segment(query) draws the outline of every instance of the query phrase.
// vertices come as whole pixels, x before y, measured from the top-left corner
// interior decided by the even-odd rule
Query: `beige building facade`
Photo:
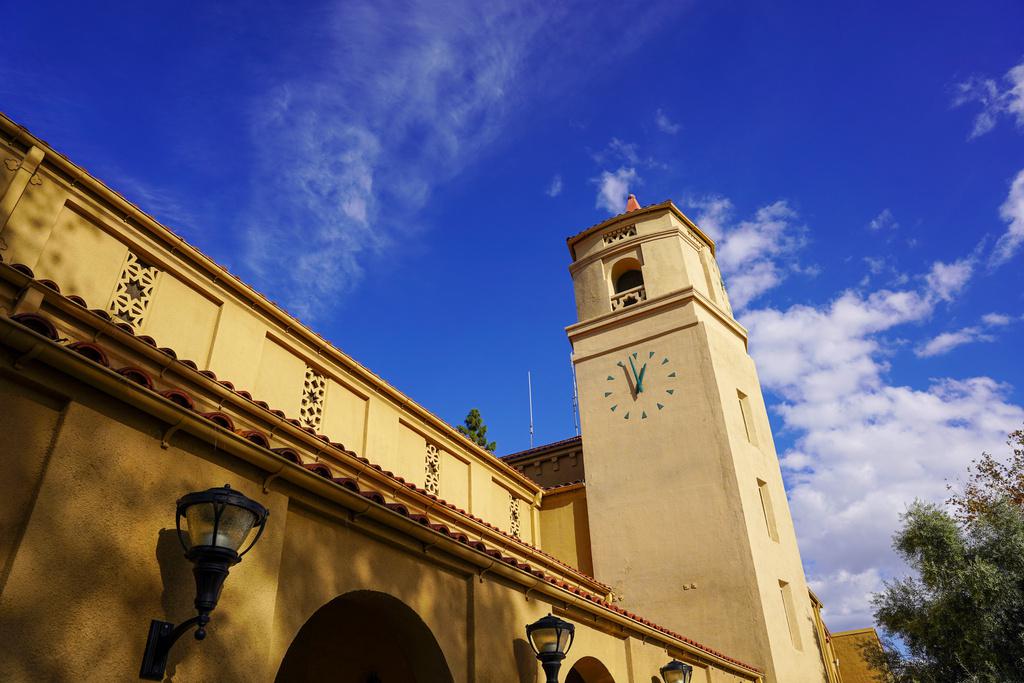
[[[376,681],[529,682],[543,680],[523,628],[549,612],[576,624],[576,637],[561,677],[575,683],[648,682],[671,657],[695,666],[694,681],[825,681],[811,608],[757,378],[718,276],[713,244],[670,203],[629,212],[570,239],[580,322],[569,328],[579,380],[583,437],[536,453],[497,459],[296,320],[25,129],[0,116],[0,456],[8,466],[0,498],[0,681],[135,679],[151,618],[178,623],[192,615],[195,587],[174,531],[174,503],[181,495],[228,483],[271,511],[265,533],[253,551],[231,570],[205,642],[182,638],[170,654],[167,681]],[[615,364],[643,354],[649,370],[627,374]],[[613,410],[604,393],[614,383],[623,403]],[[643,374],[642,392],[628,386]]]

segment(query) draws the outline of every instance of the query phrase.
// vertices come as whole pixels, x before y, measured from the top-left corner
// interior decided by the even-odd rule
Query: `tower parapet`
[[[636,207],[583,231],[567,240],[573,263],[569,266],[575,288],[578,320],[582,322],[666,294],[691,288],[730,316],[732,312],[715,257],[715,243],[670,201],[643,207],[630,195]]]

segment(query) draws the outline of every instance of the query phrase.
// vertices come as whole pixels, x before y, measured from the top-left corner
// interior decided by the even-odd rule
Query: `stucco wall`
[[[545,550],[561,560],[589,574],[594,573],[586,492],[584,485],[576,485],[545,494],[540,514],[542,534],[545,540]]]
[[[647,681],[670,656],[665,647],[642,643],[606,621],[574,617],[569,602],[554,602],[388,527],[335,506],[304,489],[276,480],[210,443],[186,434],[176,434],[167,449],[160,447],[166,424],[101,391],[37,362],[15,368],[15,357],[0,343],[0,385],[5,433],[27,436],[0,441],[0,462],[26,465],[21,475],[0,480],[5,519],[16,520],[3,534],[8,561],[0,588],[0,680],[16,683],[43,680],[132,680],[136,677],[150,618],[179,622],[193,615],[194,582],[173,530],[174,500],[185,492],[228,484],[270,508],[267,530],[253,551],[231,570],[205,642],[184,638],[172,650],[168,671],[171,681],[272,681],[296,633],[320,608],[353,591],[376,591],[392,597],[410,609],[428,626],[456,682],[534,683],[541,672],[525,640],[524,626],[556,609],[577,624],[577,637],[565,670],[579,657],[592,657],[603,663],[616,681]],[[312,665],[325,672],[347,672],[345,659],[326,649]],[[374,613],[354,613],[351,629],[374,620]]]

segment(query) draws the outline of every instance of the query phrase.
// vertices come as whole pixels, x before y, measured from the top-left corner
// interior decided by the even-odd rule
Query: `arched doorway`
[[[453,679],[443,653],[430,630],[415,611],[393,596],[373,591],[356,591],[338,597],[317,610],[302,627],[287,650],[276,677],[276,683],[308,683],[327,681],[334,683],[452,683]]]
[[[575,663],[565,679],[565,683],[614,683],[614,680],[606,667],[598,660],[592,657],[583,657]]]

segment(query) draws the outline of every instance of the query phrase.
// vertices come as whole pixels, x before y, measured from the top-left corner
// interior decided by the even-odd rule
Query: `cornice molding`
[[[694,303],[715,317],[731,332],[741,339],[746,350],[748,339],[747,330],[730,316],[692,286],[646,300],[619,310],[602,314],[589,320],[576,323],[565,328],[570,341],[575,345],[576,340],[594,335],[612,327],[617,327],[640,318],[652,316],[671,309],[678,308]],[[582,356],[574,355],[574,360],[578,361],[601,354],[595,353]]]
[[[670,211],[682,222],[688,227],[695,231],[699,238],[705,242],[714,256],[716,248],[714,241],[709,237],[670,200],[661,203],[647,206],[628,213],[620,214],[588,228],[567,239],[567,243],[572,260],[576,260],[575,247],[579,242],[595,233],[612,228],[619,223],[624,224],[636,221],[640,218],[661,211]]]
[[[693,236],[679,228],[671,228],[629,238],[616,243],[608,248],[582,258],[571,263],[568,268],[571,275],[575,276],[580,270],[595,262],[617,257],[621,254],[629,252],[642,244],[670,237],[677,236],[696,250],[700,251],[701,245],[693,240]]]

